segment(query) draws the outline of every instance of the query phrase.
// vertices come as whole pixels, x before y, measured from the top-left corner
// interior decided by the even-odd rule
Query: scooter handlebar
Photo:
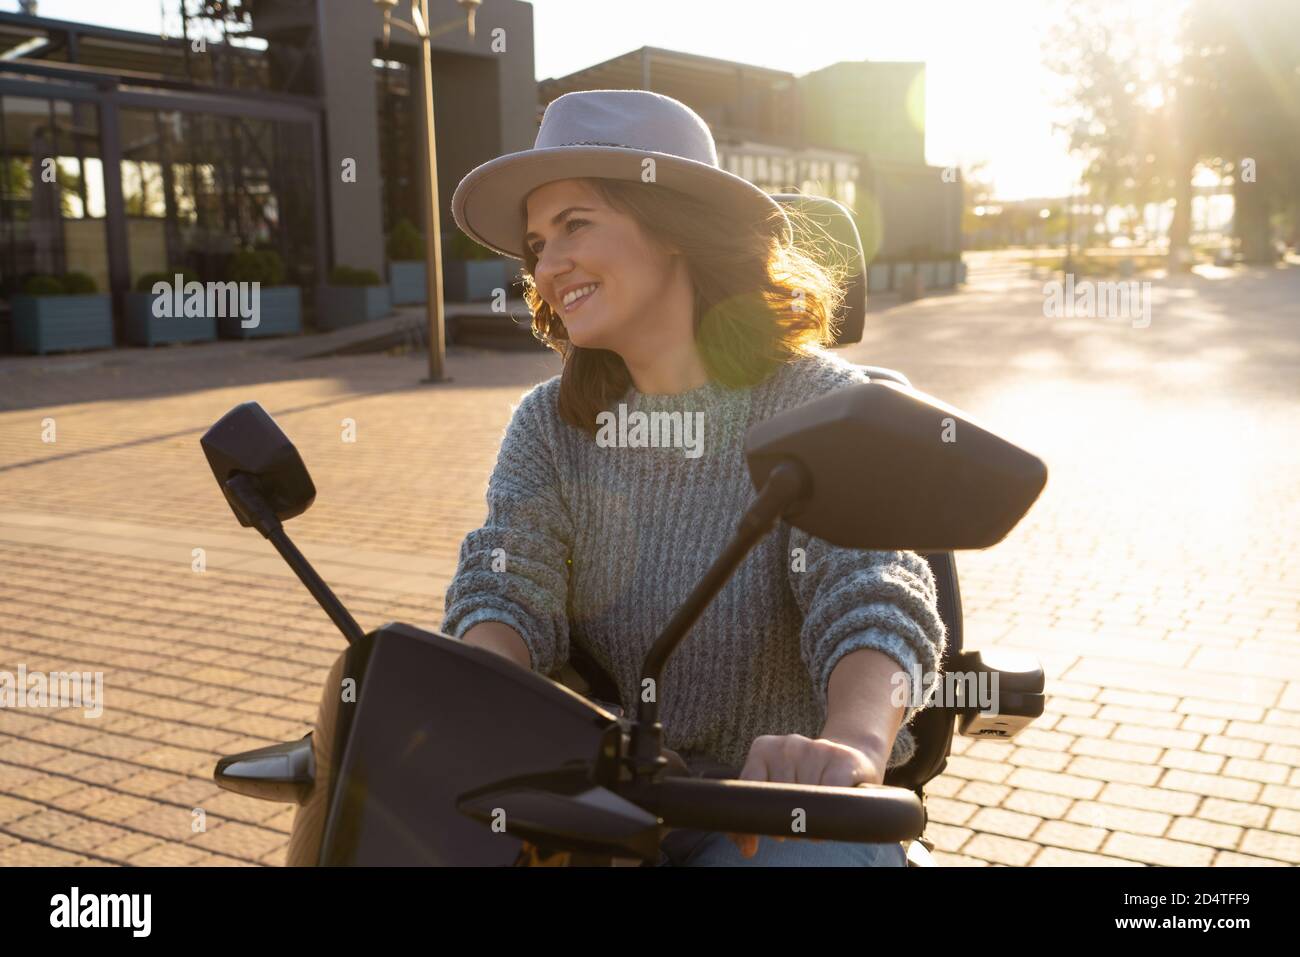
[[[715,831],[810,838],[861,843],[882,843],[917,839],[924,831],[925,811],[917,795],[909,789],[882,785],[860,785],[856,787],[837,787],[678,776],[666,778],[657,783],[657,812],[666,826]]]

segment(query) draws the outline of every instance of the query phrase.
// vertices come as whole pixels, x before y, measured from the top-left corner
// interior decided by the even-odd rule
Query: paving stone
[[[1147,837],[1117,831],[1110,835],[1102,847],[1101,853],[1154,865],[1180,867],[1205,867],[1210,865],[1215,853],[1213,849],[1189,843],[1153,837]]]
[[[1278,326],[1277,311],[1300,300],[1300,270],[1218,281],[1176,276],[1152,287],[1167,322],[1144,335],[1089,322],[1044,333],[1040,285],[1017,272],[979,274],[958,294],[874,311],[864,342],[841,351],[847,359],[901,368],[926,390],[1019,437],[1051,464],[1052,479],[1032,511],[1002,544],[959,556],[968,648],[1015,648],[1038,656],[1048,677],[1047,713],[1009,743],[957,737],[945,774],[926,785],[930,838],[941,866],[1293,865],[1300,800],[1299,576],[1289,569],[1300,525],[1294,433],[1300,326]],[[72,710],[0,710],[0,826],[47,837],[0,835],[0,864],[280,866],[294,809],[220,792],[210,775],[220,753],[298,738],[314,721],[322,679],[342,648],[340,637],[262,539],[237,525],[194,450],[206,426],[253,391],[294,439],[322,489],[312,509],[295,520],[294,536],[362,621],[405,620],[436,629],[461,540],[486,517],[485,485],[513,404],[527,387],[560,371],[556,355],[449,350],[453,383],[436,393],[410,387],[423,373],[423,356],[348,356],[297,364],[271,357],[275,343],[219,343],[182,350],[116,350],[91,356],[0,357],[0,463],[0,517],[0,661],[77,662],[106,674],[105,716],[89,721]],[[31,424],[50,414],[59,422],[59,444],[41,443]],[[340,417],[361,422],[363,441],[346,448],[337,440]],[[1201,451],[1209,442],[1232,467],[1205,469]],[[1234,316],[1230,341],[1202,317]],[[1174,357],[1194,354],[1197,376],[1180,376]],[[191,548],[207,548],[207,571],[191,571]],[[208,810],[208,831],[191,831],[193,808]],[[167,490],[165,515],[141,487]],[[392,461],[435,462],[438,468],[392,469]]]

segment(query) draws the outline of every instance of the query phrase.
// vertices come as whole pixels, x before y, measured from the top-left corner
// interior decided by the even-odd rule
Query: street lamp
[[[428,7],[428,0],[410,0],[412,24],[392,19],[392,12],[399,0],[373,0],[382,11],[384,20],[383,38],[385,50],[389,46],[390,28],[393,24],[416,35],[420,40],[422,76],[423,118],[422,157],[427,178],[423,216],[426,248],[426,287],[429,351],[429,373],[426,382],[435,383],[450,380],[445,374],[445,329],[441,267],[441,243],[432,80],[431,49]],[[482,0],[456,0],[466,11],[469,37],[474,38],[475,13]]]
[[[1075,184],[1075,178],[1071,178],[1067,214],[1066,249],[1063,265],[1063,273],[1067,275],[1074,271],[1074,217],[1076,201]],[[1088,122],[1082,119],[1077,119],[1072,126],[1073,139],[1072,148],[1075,143],[1082,144],[1090,132],[1090,126]],[[1085,249],[1081,251],[1081,255],[1086,255],[1086,239]]]

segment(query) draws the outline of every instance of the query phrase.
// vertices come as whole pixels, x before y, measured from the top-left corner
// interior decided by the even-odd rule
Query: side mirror
[[[974,423],[962,412],[926,394],[893,383],[873,382],[842,388],[754,425],[746,436],[746,456],[753,485],[760,490],[775,465],[788,458],[802,464],[811,482],[811,492],[782,516],[794,526],[838,546],[877,550],[947,551],[986,548],[1003,539],[1034,503],[1046,483],[1046,465],[1037,457]]]
[[[217,482],[241,525],[248,527],[256,524],[226,485],[233,476],[244,474],[251,478],[262,500],[272,509],[279,520],[284,521],[303,513],[314,501],[316,489],[297,450],[267,412],[257,402],[246,402],[234,407],[209,429],[200,442]]]

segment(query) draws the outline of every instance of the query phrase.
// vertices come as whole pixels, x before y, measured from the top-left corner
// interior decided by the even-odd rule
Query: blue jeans
[[[658,866],[769,867],[839,867],[906,866],[906,855],[901,844],[896,842],[872,844],[824,841],[818,843],[805,839],[789,839],[779,841],[767,836],[760,836],[757,853],[751,858],[744,858],[735,843],[723,832],[706,832],[688,829],[673,829],[661,839],[661,856]]]

